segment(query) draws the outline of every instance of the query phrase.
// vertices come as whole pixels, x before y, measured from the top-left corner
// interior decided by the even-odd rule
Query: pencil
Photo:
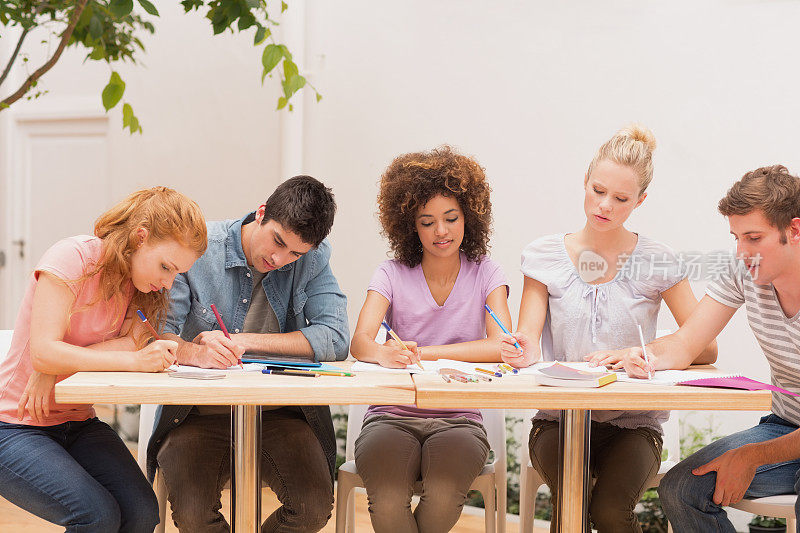
[[[222,331],[226,337],[227,337],[230,341],[231,337],[225,325],[219,312],[214,304],[211,304],[210,306],[219,324]],[[243,368],[241,359],[237,357],[237,362],[239,366]]]
[[[150,324],[145,316],[141,310],[137,310],[137,313],[139,317],[145,326],[148,327],[152,334],[154,338],[154,340],[160,340],[160,338],[157,332],[154,327]]]
[[[382,325],[387,331],[402,347],[405,350],[411,351],[407,346],[392,329],[385,321],[382,321]],[[418,359],[416,362],[417,366],[424,371],[425,370],[420,361]]]
[[[646,349],[642,330],[641,325],[637,324],[638,330],[639,335],[643,353],[643,356],[646,364],[649,364],[649,360]],[[651,373],[648,367],[648,379],[651,379]]]
[[[510,335],[512,334],[508,330],[502,323],[489,306],[485,304],[484,306],[486,310],[489,314],[494,320],[505,334]],[[514,346],[518,348],[520,352],[524,351],[516,340],[514,342]]]
[[[267,368],[262,370],[262,374],[287,375],[303,377],[317,377],[320,374],[311,372],[295,370],[271,369]]]

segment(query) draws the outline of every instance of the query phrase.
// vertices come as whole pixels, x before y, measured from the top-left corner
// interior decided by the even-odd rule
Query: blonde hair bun
[[[595,155],[589,166],[586,176],[587,181],[598,161],[608,160],[633,169],[639,176],[640,194],[644,193],[652,180],[653,170],[652,154],[656,147],[656,141],[654,135],[649,129],[642,125],[634,123],[622,128],[610,139],[603,144]]]
[[[657,145],[655,137],[651,130],[640,124],[634,123],[624,127],[617,132],[616,136],[626,137],[636,141],[642,142],[650,152],[654,151]]]

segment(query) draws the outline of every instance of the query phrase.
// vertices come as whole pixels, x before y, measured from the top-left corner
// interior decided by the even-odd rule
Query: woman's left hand
[[[29,378],[23,393],[19,401],[17,414],[19,421],[23,419],[26,409],[36,424],[43,424],[45,419],[50,413],[50,396],[52,395],[57,376],[34,371]]]
[[[623,359],[628,349],[619,349],[617,350],[606,350],[596,351],[584,356],[584,360],[588,362],[590,367],[604,367],[612,369],[618,369],[623,367]]]

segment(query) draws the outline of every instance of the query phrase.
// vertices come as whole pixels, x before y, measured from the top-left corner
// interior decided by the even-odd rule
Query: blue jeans
[[[691,471],[728,451],[745,445],[774,439],[797,430],[797,426],[771,413],[762,418],[757,426],[720,439],[703,448],[670,469],[661,482],[658,490],[662,506],[675,532],[734,532],[735,530],[723,508],[715,504],[712,499],[716,482],[716,473],[712,472],[696,477]],[[797,493],[800,483],[800,459],[790,461],[759,466],[754,477],[745,494],[745,498],[756,498],[774,495]],[[795,514],[800,517],[799,508],[795,504]]]
[[[82,421],[65,423],[53,426],[40,427],[0,422],[0,494],[10,502],[48,521],[67,528],[65,533],[101,533],[112,532],[151,533],[159,521],[157,501],[152,489],[128,450],[116,433],[108,425],[95,418]]]

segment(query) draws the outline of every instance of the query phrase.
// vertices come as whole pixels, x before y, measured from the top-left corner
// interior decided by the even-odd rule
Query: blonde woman
[[[166,318],[167,293],[177,273],[187,271],[208,245],[203,214],[195,203],[170,188],[158,187],[136,192],[105,213],[95,223],[94,236],[76,236],[61,240],[46,251],[31,277],[16,322],[10,351],[0,366],[0,496],[46,520],[65,527],[67,532],[151,532],[159,520],[156,499],[149,484],[120,438],[108,425],[98,420],[91,405],[56,404],[52,395],[55,382],[79,371],[162,371],[175,361],[175,341],[154,340],[134,315],[140,309],[158,330]]]
[[[584,227],[577,232],[547,236],[534,241],[523,250],[522,268],[525,278],[517,333],[503,338],[501,358],[514,366],[523,367],[540,360],[587,361],[594,365],[621,366],[625,347],[638,344],[638,324],[648,342],[655,337],[658,312],[663,298],[679,325],[685,321],[697,302],[675,253],[665,245],[623,227],[630,214],[644,202],[653,174],[652,154],[656,144],[651,131],[636,125],[620,130],[598,150],[584,177]],[[590,461],[593,476],[597,480],[592,491],[589,512],[595,528],[602,533],[641,532],[633,510],[649,480],[659,467],[662,442],[661,424],[670,414],[665,411],[592,411]],[[558,498],[558,411],[540,410],[534,418],[529,443],[531,462],[551,488],[555,514]],[[716,357],[716,345],[712,342],[697,360],[711,363]],[[513,345],[514,339],[520,343],[522,352]]]

